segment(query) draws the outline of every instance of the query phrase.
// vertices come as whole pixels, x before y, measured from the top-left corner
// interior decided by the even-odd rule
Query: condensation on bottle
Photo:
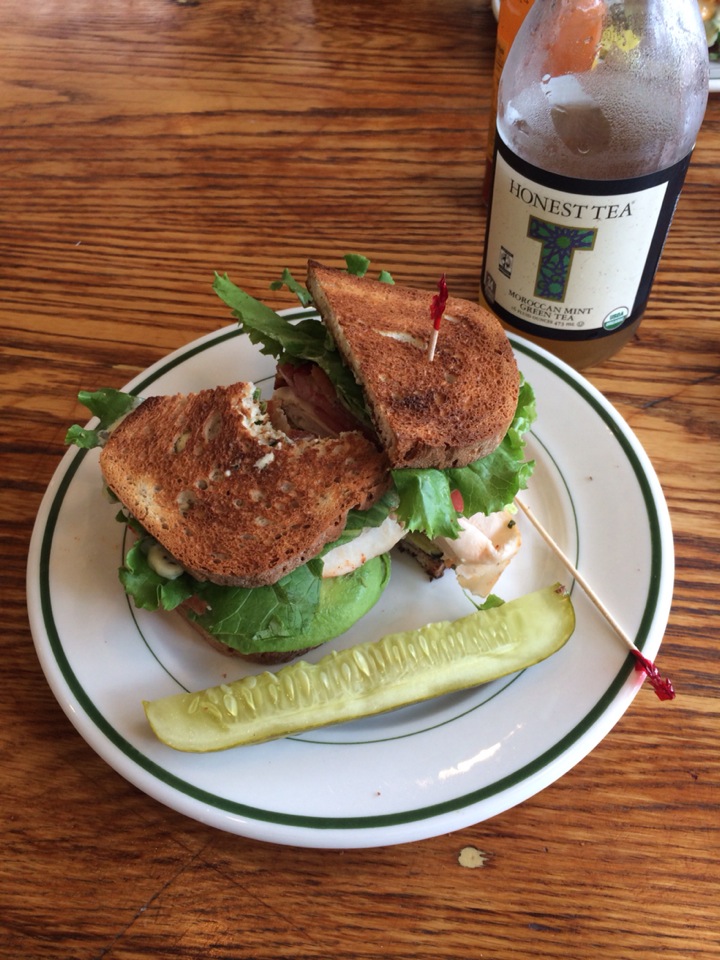
[[[643,314],[707,102],[709,52],[697,0],[536,0],[519,30],[506,61],[499,84],[494,162],[481,285],[484,299],[506,327],[541,344],[579,369],[611,357],[635,333]]]
[[[526,16],[533,4],[534,0],[503,0],[499,5],[495,52],[492,81],[492,92],[486,148],[486,164],[483,185],[483,201],[488,202],[491,188],[497,113],[497,100],[500,78],[512,44]]]

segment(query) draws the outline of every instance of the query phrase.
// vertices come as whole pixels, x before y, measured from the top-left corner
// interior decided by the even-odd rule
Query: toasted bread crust
[[[305,437],[294,441],[273,427],[253,397],[254,384],[240,383],[193,394],[148,398],[113,430],[99,460],[107,485],[152,536],[195,578],[225,585],[252,587],[272,584],[314,556],[343,531],[349,509],[366,508],[390,486],[387,458],[359,433],[345,433],[336,438]]]
[[[373,421],[393,467],[435,467],[441,469],[464,466],[491,453],[505,436],[515,414],[519,387],[519,374],[511,346],[498,320],[478,304],[452,297],[448,300],[433,362],[427,361],[426,354],[433,327],[430,315],[432,293],[358,277],[309,261],[307,286],[343,357],[363,389]]]

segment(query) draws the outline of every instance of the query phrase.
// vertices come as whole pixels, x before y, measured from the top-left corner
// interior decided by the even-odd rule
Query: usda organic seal
[[[618,307],[609,313],[605,318],[603,322],[603,328],[606,330],[611,331],[620,327],[629,314],[629,309],[626,307]]]

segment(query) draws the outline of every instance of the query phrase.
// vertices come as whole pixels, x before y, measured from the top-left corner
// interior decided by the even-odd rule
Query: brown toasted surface
[[[346,433],[336,438],[305,437],[294,442],[271,426],[253,399],[254,385],[242,383],[192,394],[148,398],[113,431],[99,459],[106,483],[138,520],[194,577],[221,584],[251,587],[273,583],[315,555],[342,532],[350,508],[367,508],[389,485],[387,458],[359,433]]]
[[[519,386],[519,375],[510,343],[496,318],[477,304],[466,300],[449,297],[433,362],[426,360],[426,351],[432,331],[430,309],[433,293],[361,278],[309,261],[307,285],[344,358],[361,384],[373,419],[393,467],[450,467],[466,465],[492,452],[505,435],[515,413]]]

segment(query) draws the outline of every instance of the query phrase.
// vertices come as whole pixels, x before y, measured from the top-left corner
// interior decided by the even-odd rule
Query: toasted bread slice
[[[387,457],[359,432],[346,432],[335,438],[303,437],[295,441],[273,427],[256,399],[254,384],[239,383],[191,394],[148,398],[114,429],[101,454],[100,465],[107,484],[140,523],[195,578],[225,585],[253,587],[271,584],[318,554],[324,545],[341,535],[350,508],[365,509],[390,486]]]
[[[427,360],[427,350],[433,327],[430,312],[432,293],[354,276],[310,260],[306,284],[343,357],[362,388],[377,431],[393,467],[435,467],[441,469],[464,466],[493,452],[507,432],[515,413],[519,387],[519,375],[512,348],[498,320],[478,304],[452,297],[448,300],[433,361]]]

